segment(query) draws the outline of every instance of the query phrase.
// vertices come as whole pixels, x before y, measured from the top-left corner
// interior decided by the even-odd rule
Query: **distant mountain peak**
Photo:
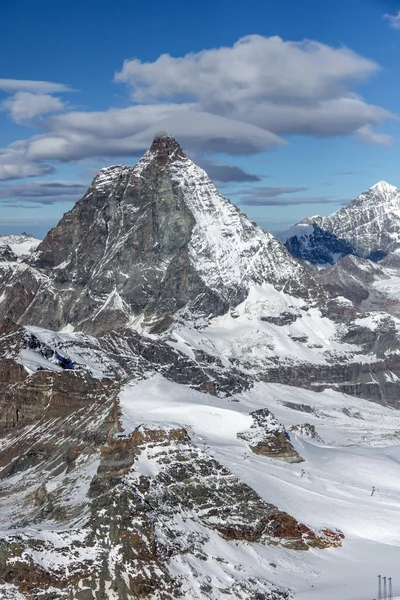
[[[370,190],[387,192],[392,193],[397,191],[398,189],[397,187],[383,180],[381,180],[372,186],[371,186]]]
[[[328,216],[315,216],[304,219],[297,225],[297,230],[301,230],[299,226],[315,226],[321,230],[329,233],[348,245],[346,253],[354,253],[364,258],[369,258],[374,261],[380,260],[389,253],[400,248],[400,189],[386,181],[381,180],[359,195],[346,206]],[[285,244],[293,254],[294,242],[296,252],[309,253],[309,248],[314,245],[315,232],[305,232],[300,240],[298,232],[295,233],[299,239]],[[326,242],[332,243],[330,238],[325,236],[323,243],[319,243],[319,254],[326,250]],[[334,258],[334,262],[343,255],[339,253]]]

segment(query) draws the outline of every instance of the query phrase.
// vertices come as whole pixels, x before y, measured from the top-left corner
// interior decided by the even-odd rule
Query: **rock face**
[[[360,195],[347,206],[333,214],[325,217],[315,216],[303,220],[298,224],[316,226],[321,230],[329,232],[350,246],[360,257],[375,260],[379,260],[389,253],[400,247],[400,189],[384,181],[380,181],[365,192]],[[315,239],[315,233],[311,232],[306,239],[299,239],[298,242],[301,247],[300,253],[305,253]]]
[[[297,296],[315,298],[318,294],[317,287],[311,278],[273,237],[253,224],[233,205],[218,192],[204,172],[187,158],[178,143],[168,135],[155,138],[151,147],[135,167],[116,166],[104,169],[96,176],[86,194],[45,238],[30,264],[42,277],[38,285],[33,286],[20,280],[24,288],[29,287],[34,296],[29,303],[22,301],[19,313],[13,312],[13,318],[19,322],[60,329],[69,323],[81,330],[96,334],[124,326],[135,318],[140,318],[149,323],[165,323],[165,317],[181,311],[195,319],[222,314],[245,299],[250,286],[267,282]],[[10,286],[7,301],[0,304],[0,316],[6,314],[10,303],[15,305],[15,286]]]
[[[386,278],[387,276],[381,266],[369,260],[359,258],[355,256],[349,255],[340,260],[330,268],[322,269],[315,273],[315,277],[318,282],[334,296],[341,296],[352,301],[356,307],[360,308],[363,301],[367,299],[371,292],[371,286],[377,280]]]
[[[313,439],[319,442],[323,443],[322,439],[317,432],[315,426],[309,423],[305,423],[298,425],[292,425],[289,430],[300,436]]]
[[[261,409],[251,413],[253,420],[253,424],[250,432],[239,433],[238,437],[248,442],[251,450],[256,454],[273,458],[285,460],[286,462],[293,463],[303,462],[303,460],[299,455],[290,442],[290,435],[268,409]]]

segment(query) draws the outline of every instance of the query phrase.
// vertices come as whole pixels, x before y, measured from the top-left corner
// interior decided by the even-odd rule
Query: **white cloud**
[[[41,94],[47,94],[74,91],[69,86],[62,84],[44,81],[9,79],[0,78],[0,90],[5,92],[12,93],[23,91]]]
[[[378,133],[373,131],[369,125],[365,125],[356,130],[357,138],[361,143],[368,144],[374,144],[388,147],[391,146],[393,141],[392,136],[385,134]]]
[[[48,94],[35,94],[28,92],[19,92],[2,102],[1,107],[9,111],[13,121],[17,123],[20,123],[26,120],[29,120],[37,116],[60,111],[64,109],[64,104],[60,99]]]
[[[232,46],[208,50],[176,58],[164,54],[152,63],[143,63],[138,59],[126,60],[114,80],[130,85],[135,104],[126,108],[103,111],[74,111],[41,119],[42,134],[13,144],[0,153],[0,175],[22,172],[24,164],[29,174],[41,169],[49,169],[48,162],[81,160],[90,157],[100,157],[105,160],[115,156],[138,156],[149,146],[154,135],[161,130],[166,130],[178,138],[186,151],[202,154],[225,153],[233,155],[249,155],[283,145],[285,135],[306,135],[317,137],[355,134],[362,143],[388,144],[389,137],[374,132],[373,127],[394,116],[384,108],[368,104],[361,96],[354,94],[354,85],[380,71],[377,64],[344,47],[335,48],[314,41],[292,42],[276,37],[267,38],[251,34]],[[70,89],[60,84],[2,79],[0,88],[16,95],[4,102],[18,121],[62,108],[62,102],[49,94]]]
[[[317,136],[347,135],[353,133],[364,125],[375,125],[390,117],[389,111],[367,103],[359,96],[352,92],[351,86],[369,77],[379,71],[378,64],[344,47],[335,48],[314,41],[290,42],[277,37],[266,38],[259,35],[252,35],[241,39],[232,46],[192,53],[180,58],[174,58],[167,54],[150,63],[143,63],[138,59],[126,60],[120,72],[115,74],[115,81],[127,83],[131,88],[134,102],[151,102],[168,99],[178,103],[183,98],[197,104],[199,110],[254,125],[277,134],[297,134]]]
[[[114,80],[131,84],[134,101],[140,102],[169,98],[189,97],[197,100],[205,107],[229,109],[232,104],[259,101],[291,102],[311,103],[326,98],[339,97],[343,94],[348,83],[368,77],[379,69],[378,65],[346,48],[335,48],[313,41],[294,42],[286,41],[276,36],[268,38],[257,35],[251,35],[241,39],[232,46],[192,53],[180,58],[174,58],[167,54],[161,56],[153,63],[143,63],[138,59],[126,60],[120,72],[116,73]]]
[[[400,11],[398,11],[398,13],[394,15],[386,14],[382,17],[385,19],[389,21],[389,26],[395,29],[400,30]]]

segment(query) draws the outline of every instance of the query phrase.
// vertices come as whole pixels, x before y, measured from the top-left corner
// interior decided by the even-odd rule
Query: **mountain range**
[[[28,237],[0,239],[0,598],[53,600],[210,599],[277,600],[281,599],[358,600],[374,593],[367,575],[397,566],[400,551],[398,464],[399,440],[400,317],[396,292],[400,275],[396,251],[400,244],[400,211],[400,191],[382,182],[330,217],[306,218],[281,241],[256,226],[217,190],[204,171],[189,160],[174,137],[160,135],[136,165],[102,168],[85,194],[41,242]]]

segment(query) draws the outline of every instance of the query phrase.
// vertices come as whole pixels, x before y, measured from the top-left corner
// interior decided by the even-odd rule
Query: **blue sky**
[[[115,163],[134,164],[149,144],[155,132],[165,129],[176,136],[189,156],[206,169],[218,187],[260,225],[272,231],[283,230],[306,215],[331,213],[382,178],[400,187],[400,0],[338,0],[328,3],[317,0],[249,0],[245,3],[220,0],[191,3],[178,0],[143,2],[130,0],[70,2],[16,0],[0,4],[0,233],[27,231],[43,236],[82,194],[99,168]]]

